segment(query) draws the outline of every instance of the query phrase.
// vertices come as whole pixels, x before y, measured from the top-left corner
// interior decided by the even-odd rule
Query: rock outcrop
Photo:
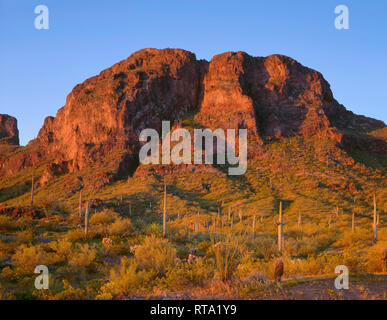
[[[19,133],[17,125],[17,119],[13,117],[6,114],[0,114],[0,141],[3,142],[15,145],[19,145]]]
[[[160,132],[162,119],[177,124],[191,115],[198,125],[211,128],[247,128],[249,139],[253,146],[259,146],[272,140],[296,135],[313,136],[334,140],[344,148],[359,148],[376,153],[386,154],[386,141],[376,136],[370,136],[368,132],[385,127],[384,122],[352,114],[334,99],[328,83],[319,72],[303,66],[291,58],[280,55],[272,55],[268,57],[253,57],[243,52],[229,52],[214,56],[211,61],[197,60],[195,54],[181,49],[144,49],[76,86],[68,96],[64,107],[60,109],[55,117],[47,117],[36,139],[30,142],[29,147],[32,151],[24,155],[19,153],[14,159],[0,163],[0,174],[6,175],[48,159],[53,161],[44,174],[44,183],[56,175],[79,170],[95,162],[115,159],[117,172],[126,172],[137,163],[139,147],[138,136],[143,128],[153,128]],[[7,126],[9,134],[18,139],[11,120]]]

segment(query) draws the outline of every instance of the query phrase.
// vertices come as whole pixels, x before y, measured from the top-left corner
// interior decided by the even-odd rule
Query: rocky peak
[[[17,119],[13,117],[6,114],[0,114],[0,141],[3,142],[14,145],[19,145],[19,133],[17,125]]]
[[[151,128],[161,131],[161,121],[167,120],[177,124],[189,116],[199,125],[204,127],[229,129],[247,128],[250,146],[265,144],[273,139],[299,135],[304,136],[317,135],[322,138],[333,139],[343,146],[359,147],[372,152],[386,153],[386,142],[378,137],[370,137],[366,133],[386,126],[383,122],[357,115],[347,110],[334,99],[329,84],[319,72],[303,66],[291,58],[281,55],[273,55],[266,57],[253,57],[243,52],[228,52],[214,56],[211,61],[197,60],[195,54],[181,49],[145,49],[134,53],[129,57],[76,86],[67,97],[65,106],[60,109],[55,117],[47,117],[36,139],[30,143],[38,151],[35,155],[21,156],[2,164],[3,172],[14,172],[26,166],[35,165],[43,159],[56,159],[48,175],[79,170],[92,163],[117,160],[117,170],[126,170],[138,160],[139,141],[138,136],[142,129]],[[11,120],[6,128],[13,128]],[[5,131],[17,133],[17,129]]]

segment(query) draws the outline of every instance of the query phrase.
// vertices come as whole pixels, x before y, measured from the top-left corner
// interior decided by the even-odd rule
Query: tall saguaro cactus
[[[376,199],[376,195],[374,192],[373,199],[374,209],[373,226],[373,241],[376,245],[377,241],[377,212]]]
[[[79,207],[79,216],[80,222],[81,224],[82,212],[82,201],[83,203],[82,196],[82,189],[80,192]]]
[[[256,223],[256,215],[254,215],[253,218],[252,233],[252,238],[254,241],[255,237]]]
[[[31,191],[31,207],[33,206],[34,198],[35,185],[34,180],[34,176],[32,176],[32,180]]]
[[[89,202],[88,200],[86,204],[85,219],[85,236],[89,235],[88,234],[89,218]]]
[[[280,254],[282,254],[283,244],[283,218],[282,205],[282,201],[280,201],[279,209],[279,213],[278,230],[278,249]]]
[[[164,183],[164,200],[163,217],[163,237],[166,238],[167,232],[166,223],[167,225],[167,200],[166,187],[166,183]]]

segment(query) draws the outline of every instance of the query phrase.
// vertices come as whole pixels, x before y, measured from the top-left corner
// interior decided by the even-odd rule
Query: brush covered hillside
[[[19,146],[17,119],[0,114],[0,299],[103,299],[148,298],[190,299],[207,298],[245,299],[386,298],[387,287],[386,262],[383,253],[387,246],[386,216],[387,204],[387,128],[383,122],[354,114],[336,101],[327,82],[320,73],[306,67],[286,56],[253,57],[243,52],[228,52],[213,57],[211,61],[197,60],[193,53],[178,49],[143,49],[75,87],[55,117],[47,117],[37,137],[25,146]],[[229,176],[226,165],[144,165],[139,163],[139,133],[147,127],[161,132],[161,123],[170,120],[173,128],[248,129],[248,166],[245,175]],[[37,290],[34,286],[36,265],[46,265],[51,273],[49,290]],[[350,289],[338,291],[334,287],[335,267],[346,265],[350,272]],[[284,264],[283,282],[273,282],[274,264],[280,255]],[[279,205],[283,212],[283,250],[279,254],[277,238]],[[166,238],[163,235],[164,188],[166,184]],[[377,241],[373,239],[374,205],[376,205]]]

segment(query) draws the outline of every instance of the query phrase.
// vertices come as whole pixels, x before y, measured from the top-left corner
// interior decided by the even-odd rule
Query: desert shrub
[[[176,289],[176,287],[181,286],[192,284],[197,285],[201,285],[207,280],[213,278],[213,265],[206,263],[203,259],[199,259],[196,263],[192,264],[186,263],[180,263],[177,267],[169,269],[166,274],[165,284],[172,289]]]
[[[3,231],[10,231],[14,230],[18,228],[18,224],[15,221],[8,217],[3,215],[0,215],[0,230]]]
[[[285,251],[294,257],[306,257],[313,254],[317,252],[319,247],[318,243],[315,242],[317,241],[309,240],[295,240],[291,238],[286,241]]]
[[[171,226],[168,231],[169,237],[170,240],[174,242],[178,242],[182,243],[186,242],[189,238],[189,232],[187,227],[185,226]]]
[[[85,267],[85,268],[89,267],[93,264],[96,259],[97,255],[97,252],[95,248],[90,248],[88,244],[77,244],[76,248],[69,258],[69,265],[76,267]]]
[[[169,268],[174,266],[176,262],[176,250],[167,240],[158,238],[151,236],[152,237],[147,237],[142,245],[138,247],[135,253],[135,258],[137,262],[140,269],[152,270],[159,275],[164,275]]]
[[[28,228],[36,226],[35,225],[35,221],[30,217],[25,216],[23,217],[22,217],[17,220],[17,224],[18,228],[24,230]]]
[[[0,265],[4,263],[14,251],[16,244],[14,243],[6,243],[2,241],[0,241]]]
[[[14,300],[15,298],[15,297],[10,291],[6,289],[0,284],[0,300]]]
[[[110,225],[108,229],[108,233],[111,235],[122,236],[126,236],[130,234],[133,230],[131,222],[129,218],[120,218],[116,220],[115,221],[115,222]]]
[[[119,218],[119,214],[117,212],[107,209],[104,210],[100,212],[97,212],[90,217],[90,224],[93,225],[108,225],[112,223],[118,219]]]
[[[101,292],[97,297],[97,299],[111,299],[120,294],[129,295],[140,290],[141,286],[149,280],[149,274],[144,270],[139,270],[137,262],[133,259],[123,258],[118,269],[112,269],[110,272],[110,281],[101,288]]]
[[[17,271],[26,274],[30,273],[34,273],[36,266],[41,265],[46,265],[48,261],[48,258],[46,253],[43,249],[41,245],[32,246],[28,247],[25,245],[21,245],[16,251],[12,257],[12,261],[13,265],[17,268]]]
[[[158,223],[152,222],[154,223],[152,223],[146,227],[146,231],[145,231],[147,235],[150,235],[161,236],[163,232],[162,225]]]
[[[383,269],[383,264],[385,264],[384,260],[382,260],[382,250],[386,247],[381,244],[377,244],[369,249],[365,255],[364,268],[367,272],[383,272],[384,268]]]
[[[74,288],[68,281],[64,280],[63,279],[63,283],[64,287],[63,290],[55,295],[55,300],[82,300],[87,299],[85,292],[85,290],[80,288]]]
[[[270,235],[266,235],[268,236],[261,236],[257,237],[254,241],[250,241],[247,245],[253,249],[253,256],[262,259],[262,258],[267,259],[269,259],[276,254],[277,254],[278,250],[277,245],[275,239]]]
[[[368,244],[372,244],[372,233],[365,229],[357,228],[355,232],[350,231],[352,230],[345,231],[343,235],[334,245],[334,246],[341,247],[363,247]]]
[[[28,229],[26,230],[17,232],[16,234],[18,242],[26,244],[32,244],[35,240],[35,233],[33,229]]]
[[[67,240],[73,243],[85,241],[86,237],[83,229],[73,229],[68,231],[65,237]],[[91,235],[88,235],[89,239]],[[90,233],[91,233],[90,229],[89,232]]]
[[[73,243],[69,241],[66,239],[60,239],[56,241],[50,243],[49,242],[48,247],[55,252],[49,255],[51,264],[52,263],[57,263],[65,261],[67,261],[73,252]]]

